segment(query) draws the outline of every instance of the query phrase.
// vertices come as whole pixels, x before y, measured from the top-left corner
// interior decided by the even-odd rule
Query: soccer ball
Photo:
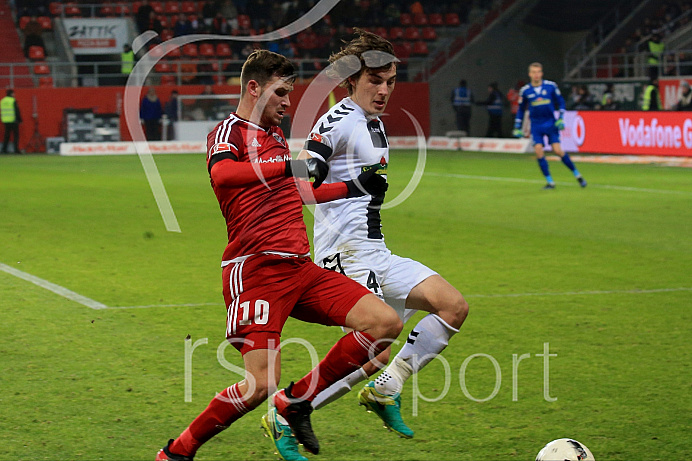
[[[538,454],[535,461],[595,461],[594,457],[590,450],[584,445],[573,439],[564,438],[550,441]]]

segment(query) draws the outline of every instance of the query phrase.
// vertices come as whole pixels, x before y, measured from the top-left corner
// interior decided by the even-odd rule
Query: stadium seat
[[[211,63],[211,67],[212,71],[217,72],[219,71],[220,67],[219,61],[214,61]]]
[[[173,38],[173,33],[171,29],[167,28],[163,30],[160,36],[162,41],[164,41],[164,42]]]
[[[424,26],[428,25],[428,19],[427,15],[423,14],[415,14],[413,17],[413,24],[417,26]]]
[[[391,27],[389,31],[389,40],[402,40],[404,37],[404,32],[403,28],[399,27]]]
[[[209,43],[204,43],[199,45],[199,55],[205,57],[213,57],[216,55],[215,50],[213,45]]]
[[[386,27],[376,27],[372,32],[381,37],[387,39],[388,37],[388,32]]]
[[[45,58],[45,51],[43,47],[39,46],[30,46],[28,51],[29,57],[30,60],[35,61],[43,61]]]
[[[172,72],[172,65],[165,61],[161,61],[156,64],[154,68],[156,72],[161,73],[168,73]]]
[[[194,14],[198,12],[199,10],[196,3],[192,1],[183,1],[181,7],[181,12],[185,14]]]
[[[421,36],[423,40],[429,41],[433,41],[437,39],[437,34],[436,30],[432,27],[424,27],[421,32]]]
[[[405,30],[404,37],[406,40],[415,41],[420,39],[420,31],[417,27],[413,27],[411,26],[412,27],[407,27]]]
[[[444,20],[442,14],[437,13],[433,13],[428,16],[428,21],[430,26],[439,27],[444,25]]]
[[[19,26],[21,30],[24,30],[27,24],[30,22],[31,18],[28,16],[22,16],[19,21]]]
[[[180,58],[182,55],[180,48],[180,47],[176,46],[172,46],[169,51],[168,47],[167,46],[166,52],[166,56],[169,58],[173,59]]]
[[[141,1],[136,1],[131,4],[132,8],[132,12],[136,14],[138,11],[142,3]]]
[[[52,16],[60,16],[62,11],[62,4],[59,2],[51,2],[49,5],[49,11]]]
[[[49,31],[53,29],[52,19],[49,17],[45,16],[41,16],[37,18],[37,19],[44,31]]]
[[[158,14],[162,14],[164,13],[164,9],[163,4],[161,1],[153,1],[149,3],[155,13]]]
[[[64,13],[66,16],[75,17],[81,17],[82,13],[80,8],[74,3],[66,3],[64,6]]]
[[[107,4],[107,5],[102,6],[99,11],[99,16],[104,17],[111,17],[115,16],[115,10],[112,6]]]
[[[150,56],[151,58],[156,59],[163,57],[165,53],[165,49],[164,45],[159,45],[153,44],[149,46],[149,50]]]
[[[44,76],[39,78],[39,87],[45,88],[47,87],[51,87],[51,89],[54,85],[52,77],[48,76]]]
[[[237,20],[238,18],[238,24],[240,29],[247,29],[251,28],[251,21],[249,16],[247,15],[238,15]]]
[[[426,42],[422,41],[416,41],[413,45],[412,53],[410,53],[414,56],[427,56],[429,52],[428,47]]]
[[[216,46],[216,55],[219,57],[231,57],[232,55],[231,47],[228,43],[222,42],[223,43],[218,43]]]
[[[184,56],[189,57],[197,57],[199,54],[198,48],[196,44],[192,43],[188,43],[183,46],[182,52]]]
[[[131,7],[127,4],[122,3],[116,5],[116,14],[122,16],[129,16],[131,12]]]
[[[160,22],[162,27],[165,28],[169,28],[173,26],[173,22],[168,16],[162,15],[158,15],[157,18]]]
[[[35,74],[38,75],[46,75],[50,74],[50,68],[45,62],[43,63],[37,63],[33,68]]]
[[[394,43],[393,46],[395,56],[402,61],[406,60],[410,57],[412,45],[408,42],[402,42],[400,43]]]
[[[412,14],[408,13],[402,13],[400,16],[400,21],[399,21],[401,26],[409,26],[413,24]]]
[[[163,85],[176,85],[176,76],[172,75],[161,75],[160,78],[160,84]]]
[[[445,25],[453,27],[459,26],[460,25],[460,21],[459,17],[457,13],[447,13],[445,16]]]
[[[167,1],[164,6],[164,12],[167,14],[178,14],[182,11],[181,10],[179,2],[175,1]]]

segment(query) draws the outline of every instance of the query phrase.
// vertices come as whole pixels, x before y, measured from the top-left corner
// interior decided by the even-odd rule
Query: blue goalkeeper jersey
[[[533,125],[540,125],[555,122],[554,112],[556,104],[559,108],[561,119],[564,115],[565,109],[565,101],[556,83],[548,80],[543,80],[540,85],[535,87],[530,84],[523,86],[520,90],[519,106],[515,121],[515,127],[520,128],[523,121],[525,111],[528,105],[529,113],[529,117]]]

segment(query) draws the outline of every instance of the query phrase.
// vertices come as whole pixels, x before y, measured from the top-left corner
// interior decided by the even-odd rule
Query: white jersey
[[[386,177],[389,154],[389,147],[383,124],[377,116],[367,115],[363,109],[347,97],[335,105],[318,120],[305,144],[305,148],[311,156],[320,158],[328,163],[330,168],[324,183],[334,183],[355,179],[360,173],[376,167],[376,172]],[[314,238],[315,259],[318,263],[328,256],[343,252],[368,249],[376,249],[387,250],[381,230],[380,209],[384,198],[384,194],[377,196],[366,195],[362,197],[337,200],[315,205]]]

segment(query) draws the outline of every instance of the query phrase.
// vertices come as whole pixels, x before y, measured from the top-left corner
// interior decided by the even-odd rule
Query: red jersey
[[[221,186],[211,183],[227,225],[228,243],[223,255],[222,267],[241,257],[265,252],[294,255],[309,255],[310,249],[303,218],[301,197],[293,177],[274,177],[263,182],[258,177],[262,174],[257,168],[257,182],[235,187]],[[266,129],[239,117],[234,112],[210,132],[207,139],[207,165],[211,175],[212,160],[231,158],[225,162],[224,168],[232,168],[231,162],[260,164],[290,161],[291,155],[281,129],[275,126]]]

